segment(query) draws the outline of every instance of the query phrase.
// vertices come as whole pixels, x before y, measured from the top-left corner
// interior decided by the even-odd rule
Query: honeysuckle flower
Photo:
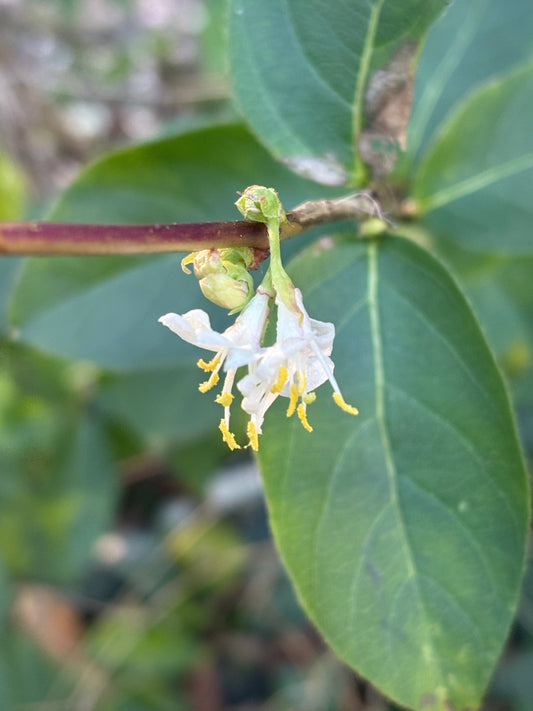
[[[259,358],[264,350],[260,344],[270,308],[269,304],[271,296],[268,292],[259,289],[231,326],[221,333],[212,329],[208,313],[199,309],[194,309],[182,315],[170,313],[160,317],[159,321],[184,340],[199,347],[215,353],[214,357],[207,362],[201,357],[196,364],[210,376],[199,385],[200,392],[204,393],[216,386],[220,378],[219,373],[222,368],[226,374],[222,390],[216,397],[216,402],[224,406],[224,417],[220,420],[219,428],[225,441],[231,449],[240,448],[229,428],[230,407],[234,397],[232,390],[236,372],[239,367],[251,364]]]
[[[304,306],[301,291],[292,285],[292,293],[289,305],[277,294],[276,301],[278,313],[275,344],[266,349],[250,368],[250,372],[240,380],[237,386],[243,396],[242,407],[251,417],[248,426],[249,443],[254,450],[258,450],[258,436],[261,432],[265,413],[279,396],[287,397],[289,402],[286,414],[288,418],[296,413],[304,428],[311,433],[312,429],[307,417],[307,406],[316,399],[315,389],[328,380],[333,388],[333,399],[340,408],[351,414],[358,414],[357,409],[346,403],[333,373],[334,367],[331,355],[335,333],[334,324],[310,318]]]
[[[266,411],[279,396],[288,398],[287,418],[296,413],[305,430],[313,432],[307,417],[307,406],[316,399],[315,390],[327,380],[332,385],[334,402],[345,412],[356,415],[358,410],[345,402],[333,373],[334,365],[331,356],[335,334],[334,324],[311,319],[304,306],[301,291],[295,287],[282,264],[280,246],[280,226],[287,218],[276,191],[262,186],[250,186],[235,203],[245,218],[266,223],[270,249],[270,266],[256,294],[248,301],[253,283],[247,270],[253,266],[252,252],[249,248],[208,250],[191,253],[182,262],[182,268],[189,273],[187,265],[192,263],[203,293],[215,303],[232,309],[231,314],[244,308],[235,322],[222,333],[212,330],[207,313],[197,308],[181,316],[171,313],[158,319],[184,340],[216,354],[210,361],[198,360],[197,365],[210,376],[198,386],[204,394],[218,383],[221,367],[226,373],[222,390],[215,400],[225,408],[219,427],[224,440],[231,449],[240,448],[229,428],[230,407],[234,397],[232,391],[237,368],[248,365],[248,373],[236,384],[243,397],[241,406],[250,416],[247,429],[249,446],[256,451]],[[277,309],[276,342],[267,347],[261,344],[270,310],[270,302],[275,298]]]

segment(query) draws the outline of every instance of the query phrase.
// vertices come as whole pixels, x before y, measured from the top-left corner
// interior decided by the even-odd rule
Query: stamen
[[[228,446],[232,450],[239,449],[241,448],[237,443],[234,435],[230,432],[227,424],[225,420],[221,419],[219,426],[219,430],[220,430],[222,434],[223,440]]]
[[[304,372],[302,371],[298,371],[297,373],[298,387],[298,392],[301,396],[305,393],[306,385],[306,377]]]
[[[292,382],[290,389],[290,400],[286,415],[287,417],[291,417],[294,414],[298,400],[298,393],[296,385]]]
[[[218,372],[214,371],[211,374],[208,380],[203,382],[199,384],[198,388],[200,392],[205,393],[217,384],[219,380]]]
[[[336,404],[344,411],[350,414],[355,415],[359,414],[358,409],[346,403],[343,398],[340,392],[333,392],[332,396]]]
[[[198,252],[193,252],[189,254],[186,257],[181,260],[181,267],[183,271],[187,274],[191,274],[192,273],[190,269],[188,269],[186,265],[187,265],[193,262]]]
[[[312,432],[313,430],[307,419],[306,408],[304,404],[300,403],[297,408],[297,414],[303,426],[308,432]]]
[[[313,403],[316,399],[316,394],[314,391],[306,394],[302,397],[302,401],[307,405]]]
[[[207,372],[214,371],[219,363],[220,359],[220,354],[217,353],[211,360],[207,362],[200,358],[197,362],[197,366],[203,370]]]
[[[286,367],[282,365],[279,369],[277,382],[271,387],[271,393],[280,393],[283,389],[287,380],[288,376],[288,371]]]
[[[256,427],[254,423],[250,420],[247,426],[247,433],[249,440],[249,445],[254,451],[258,452],[258,432]]]
[[[229,407],[233,401],[234,397],[234,395],[228,392],[222,392],[215,399],[216,403],[223,405],[225,407]]]

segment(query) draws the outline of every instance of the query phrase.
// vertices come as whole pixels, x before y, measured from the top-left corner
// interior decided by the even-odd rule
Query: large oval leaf
[[[414,161],[420,156],[450,112],[468,93],[496,75],[501,75],[532,55],[533,15],[533,4],[527,0],[508,0],[504,3],[499,0],[454,0],[447,11],[430,30],[419,59],[417,67],[412,115],[409,125],[408,152],[410,161]]]
[[[236,98],[252,127],[274,154],[289,159],[294,167],[325,183],[342,183],[357,176],[355,155],[360,133],[365,121],[365,90],[371,72],[383,68],[400,44],[410,42],[413,48],[428,26],[446,6],[445,0],[347,0],[340,2],[325,0],[270,0],[266,2],[254,2],[250,0],[231,0],[230,5],[230,64]]]
[[[522,574],[528,519],[528,486],[508,400],[499,372],[471,311],[455,283],[435,259],[411,243],[397,238],[378,243],[340,243],[328,251],[308,250],[293,263],[292,275],[303,290],[310,315],[336,322],[337,335],[333,353],[338,380],[348,401],[358,406],[361,414],[355,419],[338,409],[322,392],[307,413],[316,433],[307,434],[295,420],[286,421],[281,410],[269,418],[260,456],[272,526],[279,549],[305,608],[325,638],[341,657],[399,703],[420,711],[476,708],[506,636],[516,603]]]
[[[432,231],[472,248],[502,253],[533,254],[533,239],[531,233],[531,222],[533,218],[530,183],[533,176],[533,141],[531,127],[533,116],[533,63],[528,64],[509,75],[485,85],[471,96],[454,114],[441,131],[438,138],[420,166],[415,177],[414,194],[424,215],[424,221]]]

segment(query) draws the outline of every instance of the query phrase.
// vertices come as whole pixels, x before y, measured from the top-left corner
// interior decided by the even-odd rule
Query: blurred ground
[[[57,194],[88,161],[107,147],[152,136],[166,122],[218,109],[229,93],[222,57],[221,36],[218,28],[221,3],[190,0],[0,0],[0,128],[1,146],[27,175],[33,199],[39,201]]]

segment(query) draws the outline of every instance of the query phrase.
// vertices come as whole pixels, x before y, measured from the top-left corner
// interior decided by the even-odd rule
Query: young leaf
[[[531,38],[533,34],[533,4],[523,0],[509,0],[503,4],[500,0],[455,0],[429,31],[417,67],[412,116],[409,126],[408,147],[409,161],[416,160],[434,137],[439,127],[456,104],[474,89],[496,75],[501,75],[531,56]]]
[[[297,421],[286,419],[281,408],[269,418],[259,455],[274,536],[303,605],[326,640],[343,659],[399,703],[417,711],[460,711],[477,708],[505,638],[517,603],[527,538],[529,505],[528,484],[506,391],[481,331],[457,285],[434,258],[410,242],[397,238],[368,244],[343,242],[328,250],[309,249],[293,262],[292,275],[302,289],[310,315],[336,323],[337,335],[332,356],[336,364],[336,376],[348,401],[360,409],[357,419],[342,413],[323,391],[307,411],[315,432],[309,435]]]
[[[440,131],[439,136],[419,167],[415,176],[414,195],[424,216],[423,221],[434,232],[468,247],[505,254],[533,254],[531,223],[533,217],[530,184],[533,173],[533,143],[531,131],[533,116],[533,64],[530,62],[512,73],[483,86],[464,102]]]
[[[426,29],[445,7],[446,0],[349,0],[342,2],[295,0],[270,0],[266,3],[247,0],[230,0],[230,65],[237,100],[251,126],[275,155],[282,157],[296,170],[326,184],[339,184],[362,177],[356,155],[361,131],[369,117],[365,113],[370,97],[365,95],[369,80],[385,68],[397,52],[409,55],[398,80],[405,84],[410,70],[410,58]],[[372,107],[371,113],[382,110],[388,99],[375,81],[372,94],[379,98],[380,107]],[[395,84],[395,93],[401,88]]]

